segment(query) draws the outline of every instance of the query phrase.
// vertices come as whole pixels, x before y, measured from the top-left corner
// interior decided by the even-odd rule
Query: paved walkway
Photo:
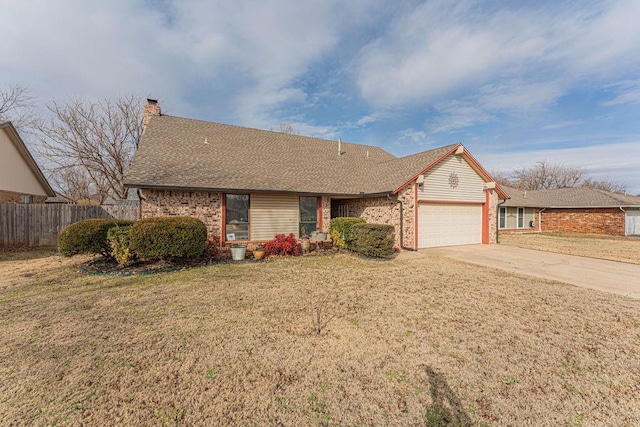
[[[430,253],[442,255],[451,258],[530,276],[558,281],[586,288],[603,291],[640,299],[640,265],[561,254],[520,248],[502,244],[497,245],[475,245],[428,249],[424,249],[412,254],[407,254],[406,258],[419,257]]]

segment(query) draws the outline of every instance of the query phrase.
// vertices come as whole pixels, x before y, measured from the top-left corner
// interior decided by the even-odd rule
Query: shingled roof
[[[151,117],[124,184],[131,187],[189,189],[231,191],[269,191],[339,195],[368,195],[389,193],[399,188],[459,145],[455,144],[401,158],[397,158],[379,147],[341,142],[338,155],[339,142],[335,141],[254,129],[164,115]]]
[[[640,197],[620,194],[592,188],[585,187],[523,191],[508,187],[502,187],[508,192],[511,198],[502,206],[536,207],[543,208],[591,208],[620,207],[640,207]]]

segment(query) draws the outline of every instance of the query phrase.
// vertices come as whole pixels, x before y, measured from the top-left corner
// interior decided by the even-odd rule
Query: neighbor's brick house
[[[523,191],[512,188],[505,187],[511,198],[501,205],[499,211],[499,226],[501,234],[524,232],[553,232],[598,234],[624,236],[640,234],[640,197],[624,195],[591,188],[568,188],[548,190]]]
[[[139,188],[141,196],[141,217],[187,215],[201,219],[206,225],[210,236],[219,237],[225,245],[231,242],[261,242],[269,240],[279,233],[307,234],[311,231],[328,231],[330,219],[339,216],[361,217],[370,222],[394,225],[396,246],[411,249],[449,244],[494,243],[497,237],[497,203],[508,197],[460,143],[400,158],[377,147],[246,128],[163,115],[155,100],[145,105],[144,134],[124,185]]]
[[[0,167],[0,203],[43,203],[47,197],[54,197],[55,193],[35,161],[15,128],[10,121],[0,121]]]

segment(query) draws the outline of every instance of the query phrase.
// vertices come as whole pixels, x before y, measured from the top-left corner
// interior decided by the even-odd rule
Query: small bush
[[[132,225],[132,221],[112,219],[89,219],[78,222],[67,227],[59,232],[57,240],[58,251],[63,255],[69,257],[78,254],[101,254],[109,258],[111,250],[107,237],[108,230],[113,227],[120,226],[120,227]]]
[[[133,262],[136,260],[136,254],[130,247],[130,233],[131,226],[118,226],[108,229],[107,237],[111,250],[111,256],[117,261],[120,266],[124,266]]]
[[[351,217],[339,217],[331,219],[330,224],[330,235],[334,245],[343,248],[352,250],[351,240],[352,240],[350,229],[356,224],[363,224],[367,222],[364,219]]]
[[[221,244],[220,239],[217,235],[212,238],[207,240],[205,248],[205,258],[210,261],[211,260],[217,260],[221,259]]]
[[[353,250],[363,255],[373,257],[387,257],[393,254],[394,250],[394,226],[390,225],[376,224],[354,224],[350,231],[352,239]]]
[[[195,258],[203,255],[207,238],[207,230],[205,224],[198,219],[190,217],[154,217],[140,220],[131,227],[130,232],[131,249],[135,251],[139,258],[149,260],[181,258]]]
[[[287,235],[283,234],[279,234],[275,236],[274,240],[267,242],[263,245],[266,254],[271,255],[288,255],[299,256],[301,252],[301,247],[293,233]]]

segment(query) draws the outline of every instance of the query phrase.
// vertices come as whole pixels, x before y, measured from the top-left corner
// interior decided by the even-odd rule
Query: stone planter
[[[232,259],[232,260],[236,261],[240,261],[245,259],[246,251],[246,245],[232,245],[230,248]]]

